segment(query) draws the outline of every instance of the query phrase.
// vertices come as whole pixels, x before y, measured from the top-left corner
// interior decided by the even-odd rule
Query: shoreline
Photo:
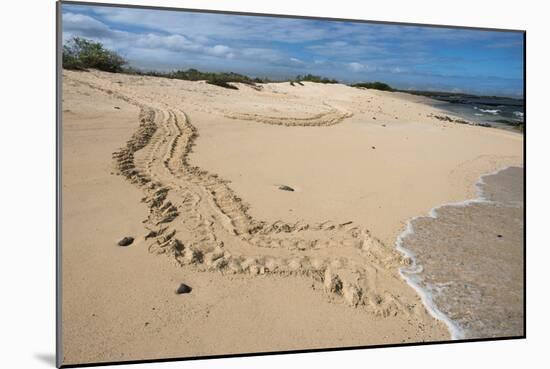
[[[455,202],[445,203],[432,208],[426,215],[422,215],[416,216],[407,221],[405,228],[398,236],[395,243],[396,249],[413,262],[408,266],[399,267],[399,275],[417,292],[429,313],[435,318],[443,322],[448,328],[452,340],[458,340],[466,338],[464,329],[440,310],[436,303],[433,301],[433,297],[430,291],[420,286],[418,274],[423,273],[423,266],[418,263],[415,253],[404,246],[404,239],[408,236],[415,233],[412,223],[417,219],[429,217],[434,219],[438,218],[437,210],[446,207],[465,207],[472,204],[485,203],[495,203],[487,198],[481,187],[485,183],[484,178],[490,176],[497,175],[499,173],[515,166],[507,166],[485,174],[481,175],[474,184],[476,192],[476,198]],[[524,166],[520,167],[524,170]]]
[[[473,107],[473,109],[479,109],[474,104],[466,103],[460,104],[444,100],[440,100],[430,96],[420,95],[404,91],[393,91],[398,93],[402,93],[424,99],[423,103],[432,107],[454,118],[456,123],[460,123],[467,122],[468,125],[477,126],[481,126],[485,128],[492,128],[522,135],[524,135],[524,130],[518,127],[525,125],[525,121],[513,121],[508,118],[499,118],[496,113],[492,115],[494,119],[481,119],[481,116],[474,117],[465,111],[452,110],[451,107]]]

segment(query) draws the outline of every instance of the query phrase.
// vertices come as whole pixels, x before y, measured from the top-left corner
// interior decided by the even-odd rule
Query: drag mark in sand
[[[249,120],[267,124],[287,126],[289,127],[296,126],[329,126],[339,124],[345,119],[353,116],[353,112],[342,111],[331,106],[329,111],[316,114],[312,116],[303,118],[291,117],[284,117],[270,116],[258,114],[242,113],[226,113],[225,117],[233,119],[244,120]],[[324,105],[330,106],[326,102]]]
[[[247,206],[230,188],[226,180],[189,163],[189,157],[198,134],[189,117],[180,107],[171,106],[153,96],[139,96],[121,86],[97,77],[86,78],[64,77],[131,103],[140,109],[138,129],[123,147],[113,154],[116,170],[130,182],[143,190],[144,196],[142,200],[149,207],[149,217],[142,222],[149,232],[144,236],[151,253],[168,255],[179,264],[205,270],[256,275],[278,274],[283,275],[307,275],[324,284],[325,290],[329,295],[342,298],[351,306],[360,306],[376,314],[386,316],[401,313],[411,317],[418,313],[418,308],[403,302],[386,287],[398,279],[397,268],[410,262],[392,247],[388,247],[370,234],[368,230],[348,220],[337,222],[328,221],[312,224],[304,222],[288,223],[281,220],[272,223],[256,220],[249,215]],[[289,119],[290,125],[327,125],[339,123],[350,114],[333,111],[305,119]],[[272,121],[264,117],[257,120],[270,124],[286,124]]]

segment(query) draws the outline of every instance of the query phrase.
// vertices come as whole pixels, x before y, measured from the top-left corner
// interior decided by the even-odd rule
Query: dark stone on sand
[[[114,109],[120,110],[121,108],[117,106],[114,106]]]
[[[376,147],[374,146],[370,147],[373,149],[376,149]]]
[[[499,238],[502,238],[504,236],[500,234],[497,234],[498,239]]]
[[[182,282],[176,291],[177,294],[186,294],[191,292],[192,290],[193,289],[189,286],[183,283]]]
[[[294,192],[294,189],[290,187],[285,185],[283,185],[279,186],[279,188],[280,190]]]
[[[134,240],[134,238],[132,237],[125,237],[117,243],[119,244],[117,245],[122,246],[128,246],[132,244]]]

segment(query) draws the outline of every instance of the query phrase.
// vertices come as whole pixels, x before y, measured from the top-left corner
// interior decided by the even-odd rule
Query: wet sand
[[[402,246],[410,250],[416,256],[416,268],[405,268],[404,272],[430,294],[437,309],[451,319],[457,330],[457,338],[507,337],[524,335],[523,289],[524,239],[523,208],[523,168],[511,167],[494,174],[484,176],[479,186],[481,200],[440,207],[434,210],[431,217],[420,217],[411,222],[411,233],[402,239]]]

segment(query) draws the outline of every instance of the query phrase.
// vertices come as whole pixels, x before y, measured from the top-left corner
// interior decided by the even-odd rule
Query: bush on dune
[[[395,91],[392,87],[385,83],[381,82],[366,82],[362,83],[358,83],[350,85],[354,87],[362,88],[373,89],[384,91]]]
[[[297,82],[304,81],[317,83],[334,84],[338,83],[340,82],[334,79],[330,79],[315,75],[309,74],[303,76],[299,75],[295,78]]]
[[[237,90],[239,88],[233,85],[229,84],[229,82],[233,82],[219,77],[214,77],[212,78],[207,80],[207,83],[213,85],[214,85],[225,88]]]
[[[217,73],[213,72],[202,72],[196,69],[189,69],[187,70],[178,70],[164,74],[164,76],[169,78],[193,81],[205,80],[207,83],[230,89],[239,89],[235,86],[228,83],[240,83],[255,86],[259,83],[267,83],[269,79],[251,78],[247,76],[232,72],[221,72]]]
[[[64,48],[62,62],[63,68],[67,69],[76,70],[85,70],[85,69],[79,59],[73,55],[65,51],[65,45]]]
[[[78,37],[74,37],[63,45],[63,57],[62,59],[63,67],[67,69],[84,70],[88,68],[93,68],[109,72],[123,72],[123,65],[127,64],[126,60],[115,52],[104,48],[101,43]]]

